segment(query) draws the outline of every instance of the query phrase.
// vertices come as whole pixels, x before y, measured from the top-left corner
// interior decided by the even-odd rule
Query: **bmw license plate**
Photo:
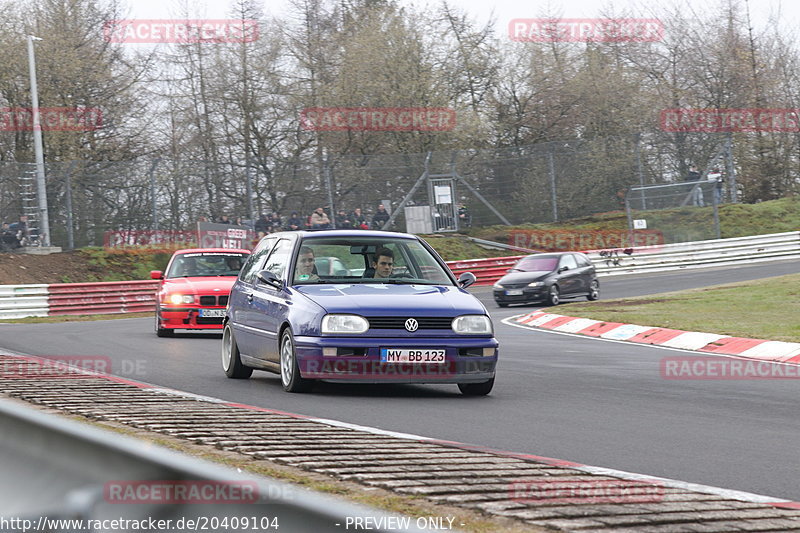
[[[224,318],[226,309],[199,309],[199,317],[210,318]]]
[[[421,363],[425,364],[434,363],[445,363],[445,349],[396,349],[382,348],[380,353],[381,357],[381,362],[388,363]]]
[[[523,294],[523,290],[521,289],[508,289],[510,290],[506,290],[506,295],[509,296],[518,296]]]

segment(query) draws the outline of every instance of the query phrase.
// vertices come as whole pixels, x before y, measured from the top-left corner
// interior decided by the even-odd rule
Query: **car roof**
[[[176,250],[173,255],[177,255],[187,253],[215,252],[222,252],[243,253],[250,254],[252,251],[245,249],[218,248],[193,248],[191,249],[184,249]]]
[[[571,254],[586,255],[582,252],[576,251],[567,251],[563,252],[548,252],[528,255],[521,258],[521,259],[536,258],[559,258],[565,255]]]
[[[288,231],[269,234],[264,238],[269,237],[288,235],[298,235],[303,238],[318,237],[385,237],[408,239],[417,240],[416,236],[411,234],[387,231],[352,229],[340,229],[338,230],[310,230]]]

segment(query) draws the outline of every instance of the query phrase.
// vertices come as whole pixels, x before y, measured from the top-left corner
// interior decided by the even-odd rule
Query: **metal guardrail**
[[[800,258],[800,231],[783,233],[633,248],[628,255],[621,250],[587,251],[600,276],[663,271],[731,265],[783,259]],[[145,312],[155,310],[155,293],[159,282],[147,280],[119,282],[38,285],[0,285],[0,319],[55,315]],[[455,261],[446,263],[456,276],[468,270],[477,276],[476,286],[492,285],[524,255],[514,256]]]
[[[49,315],[125,313],[155,310],[155,295],[158,285],[158,281],[131,281],[96,283],[49,284]]]
[[[356,518],[368,519],[374,531],[389,531],[380,524],[396,524],[397,516],[270,479],[242,473],[123,436],[42,412],[0,399],[0,515],[7,523],[0,527],[4,531],[36,531],[155,530],[151,527],[85,527],[88,521],[171,521],[172,526],[162,530],[255,530],[271,530],[287,532],[341,531]],[[206,521],[206,528],[175,527],[182,520]],[[177,485],[195,490],[184,498],[175,497]],[[55,525],[54,520],[82,520],[83,529],[75,523]],[[215,523],[221,524],[222,518],[239,525],[210,527]],[[412,520],[405,531],[420,531]],[[199,504],[195,498],[199,495],[213,502]],[[274,517],[277,528],[265,527]],[[243,527],[244,519],[250,520],[250,526]]]

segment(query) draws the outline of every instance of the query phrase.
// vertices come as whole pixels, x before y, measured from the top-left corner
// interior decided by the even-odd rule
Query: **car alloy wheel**
[[[247,379],[252,375],[253,369],[242,364],[239,350],[234,338],[232,329],[230,325],[226,323],[223,333],[223,338],[221,354],[223,369],[227,377],[235,379]]]
[[[161,328],[160,319],[160,310],[158,307],[155,312],[155,332],[158,337],[168,337],[174,335],[174,330],[169,328]]]
[[[589,293],[586,298],[591,301],[598,300],[599,298],[599,284],[597,280],[591,281]]]
[[[548,296],[547,300],[549,305],[554,306],[558,305],[560,300],[559,291],[558,286],[554,285],[549,289]]]
[[[280,349],[280,373],[282,386],[286,392],[303,392],[311,389],[311,381],[303,378],[300,375],[293,338],[291,331],[287,327],[282,334]]]

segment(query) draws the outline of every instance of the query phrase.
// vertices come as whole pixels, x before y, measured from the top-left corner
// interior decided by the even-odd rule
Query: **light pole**
[[[39,41],[43,39],[27,34],[27,44],[29,64],[31,98],[32,104],[34,148],[35,153],[37,184],[37,193],[39,208],[39,228],[43,246],[50,246],[49,214],[48,212],[44,162],[37,84],[33,40]]]

